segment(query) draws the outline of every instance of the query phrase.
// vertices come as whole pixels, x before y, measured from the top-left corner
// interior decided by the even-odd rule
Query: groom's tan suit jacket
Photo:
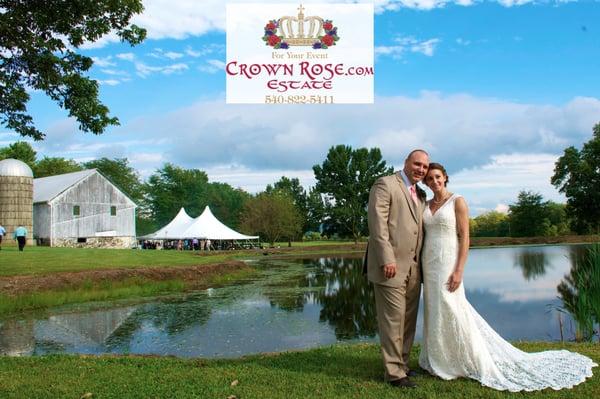
[[[419,272],[420,253],[423,239],[422,218],[425,202],[420,198],[419,204],[415,204],[399,172],[392,175],[380,178],[376,181],[371,189],[368,208],[368,216],[369,236],[367,260],[367,271],[369,280],[374,283],[389,286],[397,287],[402,285],[412,267]],[[390,279],[386,278],[383,272],[383,265],[395,262],[397,269],[396,276]]]
[[[419,201],[415,204],[402,177],[399,173],[380,178],[375,182],[370,192],[368,211],[369,239],[366,259],[368,279],[375,284],[374,290],[376,302],[377,315],[386,382],[405,378],[408,372],[408,362],[415,333],[421,282],[420,255],[423,240],[422,217],[425,204],[424,199],[425,193],[418,189]],[[396,275],[392,278],[385,278],[383,266],[391,263],[396,263]]]

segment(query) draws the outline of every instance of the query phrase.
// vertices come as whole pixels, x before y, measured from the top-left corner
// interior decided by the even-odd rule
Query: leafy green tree
[[[315,189],[324,196],[325,206],[325,218],[331,229],[341,235],[353,237],[355,242],[363,235],[367,234],[367,207],[370,188],[377,178],[393,172],[393,168],[386,167],[386,162],[382,160],[381,151],[377,148],[370,149],[362,148],[354,150],[349,146],[339,145],[330,149],[322,165],[314,165],[313,170],[317,181]]]
[[[471,235],[475,237],[504,237],[508,236],[509,230],[509,223],[508,216],[503,213],[495,211],[491,211],[486,213],[485,213],[478,216],[473,219],[473,224],[471,230]]]
[[[250,194],[239,188],[234,188],[227,183],[213,182],[208,184],[207,190],[207,194],[205,198],[199,198],[199,202],[202,208],[207,205],[219,220],[228,226],[234,229],[238,228],[245,203],[251,198]]]
[[[75,52],[84,42],[94,42],[110,32],[114,32],[121,40],[133,45],[140,43],[145,37],[145,30],[129,23],[132,16],[141,13],[143,6],[141,0],[32,0],[28,1],[0,0],[0,123],[22,135],[39,140],[44,138],[44,133],[37,129],[27,109],[31,89],[40,90],[77,120],[82,131],[101,134],[107,126],[119,124],[117,118],[109,116],[109,109],[98,100],[98,83],[84,75],[93,64],[92,59]]]
[[[85,169],[96,169],[139,205],[142,205],[143,197],[143,187],[138,173],[134,168],[130,166],[127,158],[121,158],[109,159],[104,157],[99,159],[86,162],[82,164]]]
[[[510,235],[514,237],[535,236],[554,236],[569,233],[567,219],[564,205],[555,203],[551,201],[542,202],[542,194],[526,191],[521,191],[515,204],[509,206],[509,212],[508,219],[510,227]]]
[[[33,170],[35,166],[37,153],[28,142],[18,141],[13,143],[8,146],[0,149],[0,160],[11,158],[13,159],[17,159],[27,164]]]
[[[509,205],[509,219],[511,236],[516,237],[524,237],[543,236],[547,228],[549,223],[547,219],[546,209],[546,205],[542,200],[543,198],[541,194],[528,191],[521,191],[518,196],[518,200],[515,204]]]
[[[177,213],[181,207],[184,207],[190,216],[194,217],[200,215],[206,205],[202,199],[207,197],[208,191],[208,177],[205,172],[197,169],[184,169],[167,162],[163,167],[150,176],[146,185],[146,189],[148,208],[152,217],[158,225],[162,226],[169,222]]]
[[[72,159],[67,159],[60,157],[46,157],[46,156],[36,163],[33,169],[34,175],[37,179],[38,178],[57,175],[62,174],[75,172],[80,171],[84,168]]]
[[[284,239],[289,239],[296,236],[301,229],[302,223],[301,218],[292,200],[289,196],[278,193],[269,193],[263,192],[252,198],[247,201],[241,218],[240,228],[248,234],[258,234],[273,246],[275,242]]]
[[[600,122],[594,126],[592,139],[585,143],[581,151],[572,146],[565,149],[564,154],[557,160],[551,182],[557,189],[567,197],[567,213],[571,221],[571,228],[579,234],[600,233],[600,186]]]
[[[301,232],[307,231],[308,227],[308,218],[307,197],[306,190],[302,187],[298,178],[290,178],[282,176],[279,181],[275,182],[273,186],[267,185],[265,192],[270,193],[276,192],[287,195],[291,198],[303,221],[302,230]]]
[[[311,188],[307,196],[307,212],[304,231],[319,232],[325,216],[325,205],[323,199],[321,195],[315,188]]]

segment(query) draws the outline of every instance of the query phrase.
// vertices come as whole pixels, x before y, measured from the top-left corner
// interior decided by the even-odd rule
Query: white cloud
[[[456,43],[463,46],[467,46],[471,44],[471,42],[472,41],[461,38],[457,38],[456,41]]]
[[[207,60],[206,65],[202,65],[198,67],[199,70],[208,73],[215,73],[219,71],[224,70],[225,66],[225,62],[221,60],[211,59]]]
[[[256,192],[282,175],[300,176],[311,185],[312,165],[322,163],[330,147],[341,143],[354,147],[379,147],[386,161],[397,168],[401,167],[407,153],[416,146],[428,150],[432,159],[445,165],[451,176],[451,189],[461,193],[467,198],[473,214],[497,208],[498,204],[513,204],[519,189],[529,189],[541,192],[546,198],[560,201],[561,197],[549,183],[555,161],[568,145],[579,147],[591,138],[592,129],[600,114],[600,98],[578,97],[563,105],[525,104],[491,98],[480,98],[464,94],[444,95],[433,92],[423,92],[419,97],[377,97],[375,106],[352,105],[304,106],[224,105],[224,98],[200,102],[170,113],[144,116],[128,121],[103,136],[103,144],[98,144],[94,137],[77,132],[76,123],[68,120],[52,128],[44,145],[45,151],[78,158],[93,157],[99,154],[130,157],[133,166],[145,174],[161,167],[163,162],[171,162],[186,168],[197,168],[211,172],[210,177]]]
[[[543,195],[544,199],[549,199],[559,202],[564,202],[565,198],[551,185],[550,180],[553,173],[554,165],[560,155],[559,154],[516,152],[509,154],[492,155],[490,162],[480,166],[464,169],[450,176],[449,190],[455,190],[464,195],[471,207],[471,214],[477,214],[493,209],[506,213],[508,209],[507,205],[515,202],[519,192],[524,190],[537,192]]]
[[[442,41],[438,38],[434,38],[425,40],[420,40],[411,36],[409,37],[399,37],[394,40],[397,44],[389,46],[379,46],[375,47],[375,56],[390,56],[395,59],[399,59],[403,57],[403,54],[407,52],[420,53],[429,57],[433,56],[437,45]]]
[[[505,204],[499,204],[493,209],[497,212],[503,213],[504,214],[508,214],[509,209],[509,205]]]
[[[129,61],[133,62],[135,60],[135,56],[133,53],[129,52],[130,53],[120,53],[116,55],[116,58],[118,58],[122,60]]]
[[[109,56],[105,57],[91,57],[93,61],[95,66],[107,68],[105,67],[112,67],[116,65],[117,64],[112,61],[112,56]]]
[[[142,14],[133,16],[131,22],[147,29],[147,39],[184,39],[189,37],[200,36],[212,31],[224,32],[225,26],[225,8],[226,3],[221,0],[205,0],[201,1],[193,0],[144,0],[144,10]],[[317,3],[364,2],[374,4],[375,12],[379,14],[388,11],[396,11],[403,8],[423,10],[432,10],[454,4],[462,6],[474,6],[480,1],[472,0],[336,0],[305,0],[302,4]],[[81,49],[94,49],[103,47],[109,43],[120,42],[119,37],[115,33],[111,33],[94,42],[82,44]],[[495,0],[500,4],[506,7],[518,6],[534,2],[534,0]],[[279,3],[287,3],[298,4],[298,0],[278,0]],[[238,3],[256,3],[256,0],[237,0]],[[566,2],[566,0],[550,0],[558,4]]]
[[[103,85],[114,86],[118,85],[122,82],[120,80],[114,79],[106,79],[104,80],[97,80],[100,85]]]
[[[165,75],[168,75],[190,69],[186,63],[179,63],[163,66],[150,66],[142,62],[136,62],[135,67],[138,75],[142,77],[146,77],[152,74],[157,73],[161,73]]]

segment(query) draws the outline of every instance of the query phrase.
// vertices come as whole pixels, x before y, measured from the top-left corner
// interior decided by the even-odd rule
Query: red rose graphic
[[[270,35],[268,39],[268,42],[270,46],[274,46],[281,41],[280,37],[275,35]]]
[[[334,42],[334,41],[333,37],[329,35],[326,35],[322,37],[321,40],[322,43],[328,46],[331,46]]]
[[[329,31],[333,29],[333,24],[330,22],[327,22],[323,23],[323,29],[327,31]]]
[[[270,22],[266,25],[265,30],[274,31],[276,28],[275,24],[271,22]]]

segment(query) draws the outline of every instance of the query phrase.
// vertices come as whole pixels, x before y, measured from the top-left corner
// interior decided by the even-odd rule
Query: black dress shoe
[[[407,377],[405,377],[400,379],[391,381],[389,382],[392,386],[402,388],[415,388],[417,385],[413,382]]]
[[[413,370],[411,369],[407,371],[406,375],[409,377],[417,377],[419,374],[419,372],[415,370]]]

